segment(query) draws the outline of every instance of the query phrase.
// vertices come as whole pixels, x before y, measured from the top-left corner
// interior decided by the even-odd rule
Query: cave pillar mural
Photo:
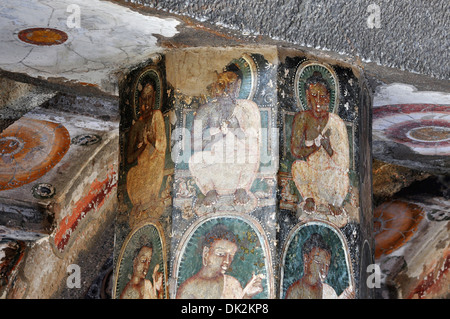
[[[173,152],[175,165],[173,219],[171,249],[171,298],[205,298],[258,299],[275,297],[274,258],[276,235],[276,176],[278,156],[276,122],[276,72],[277,60],[276,47],[260,48],[194,49],[173,51],[167,55],[167,68],[172,67],[173,71],[168,73],[168,81],[173,87],[173,98],[177,121]]]
[[[121,150],[118,193],[120,205],[117,221],[115,264],[115,298],[215,298],[237,299],[294,298],[370,298],[370,290],[366,288],[367,266],[373,263],[373,249],[371,193],[370,99],[361,70],[353,66],[310,58],[297,51],[284,51],[272,46],[253,47],[172,49],[130,72],[123,81],[121,89]]]
[[[120,104],[121,117],[120,128],[120,167],[118,191],[119,209],[116,219],[115,250],[114,257],[115,266],[114,277],[113,297],[123,299],[162,299],[168,297],[167,275],[168,233],[172,202],[171,192],[174,168],[170,153],[170,144],[172,125],[170,119],[170,109],[167,101],[164,58],[162,55],[156,55],[147,63],[131,71],[122,82]]]

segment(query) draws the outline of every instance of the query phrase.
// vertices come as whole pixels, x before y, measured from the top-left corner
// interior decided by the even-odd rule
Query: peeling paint
[[[423,299],[432,298],[433,296],[443,292],[448,292],[448,289],[450,281],[449,271],[450,265],[450,252],[448,252],[446,257],[442,258],[440,264],[438,261],[437,265],[442,264],[442,267],[436,267],[424,277],[408,296],[407,299]]]
[[[74,204],[71,215],[64,218],[60,223],[55,235],[55,244],[60,252],[63,252],[70,240],[73,232],[75,231],[78,226],[87,216],[99,211],[112,191],[117,185],[117,175],[111,167],[106,178],[106,179],[102,181],[95,180],[91,185],[88,193]]]

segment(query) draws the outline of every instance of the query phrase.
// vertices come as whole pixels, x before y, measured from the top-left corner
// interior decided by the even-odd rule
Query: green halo
[[[339,83],[336,75],[334,71],[331,67],[326,65],[313,62],[306,62],[300,65],[296,73],[295,80],[295,92],[297,103],[301,110],[304,111],[308,109],[306,98],[306,94],[305,90],[304,85],[307,79],[311,77],[315,72],[319,72],[324,80],[328,83],[330,90],[330,102],[328,111],[336,114],[338,103]]]
[[[232,60],[224,69],[224,71],[230,71],[236,73],[241,80],[241,84],[240,88],[239,99],[253,99],[256,90],[257,82],[257,70],[256,65],[252,57],[247,54],[243,54],[240,58]]]
[[[151,83],[154,87],[156,92],[154,109],[161,109],[162,97],[162,92],[161,77],[159,73],[154,66],[151,66],[146,68],[141,72],[137,78],[133,87],[133,115],[135,120],[140,117],[140,113],[139,96],[142,89],[147,83]]]

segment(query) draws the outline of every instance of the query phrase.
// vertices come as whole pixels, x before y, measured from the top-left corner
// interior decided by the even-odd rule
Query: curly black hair
[[[232,232],[224,225],[219,223],[214,226],[203,238],[202,247],[211,247],[214,241],[219,240],[226,240],[236,244],[237,240],[236,235]]]
[[[322,74],[318,71],[314,71],[311,77],[307,78],[304,84],[305,93],[308,88],[310,84],[315,84],[319,83],[325,86],[329,93],[330,91],[330,86],[328,82],[323,78]]]
[[[331,257],[332,253],[331,249],[329,246],[324,240],[322,236],[318,233],[314,233],[303,243],[302,247],[302,251],[304,255],[305,254],[309,255],[312,249],[316,247],[328,252]]]

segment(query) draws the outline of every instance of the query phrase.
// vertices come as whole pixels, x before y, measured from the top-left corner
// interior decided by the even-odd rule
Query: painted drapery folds
[[[369,99],[362,99],[362,83],[358,69],[308,58],[296,51],[280,52],[276,47],[205,48],[172,49],[130,72],[123,81],[121,89],[121,159],[118,194],[120,205],[117,221],[115,259],[116,297],[159,298],[225,298],[229,299],[262,298],[356,298],[360,288],[360,253],[362,240],[368,240],[369,252],[373,247],[371,238],[365,238],[360,229],[361,213],[369,220],[372,208],[361,210],[360,197],[371,195],[361,191],[360,184],[366,171],[362,169],[360,154],[370,154],[370,144],[360,144],[361,122],[360,110],[368,107]],[[306,280],[317,284],[313,290],[307,289]]]

